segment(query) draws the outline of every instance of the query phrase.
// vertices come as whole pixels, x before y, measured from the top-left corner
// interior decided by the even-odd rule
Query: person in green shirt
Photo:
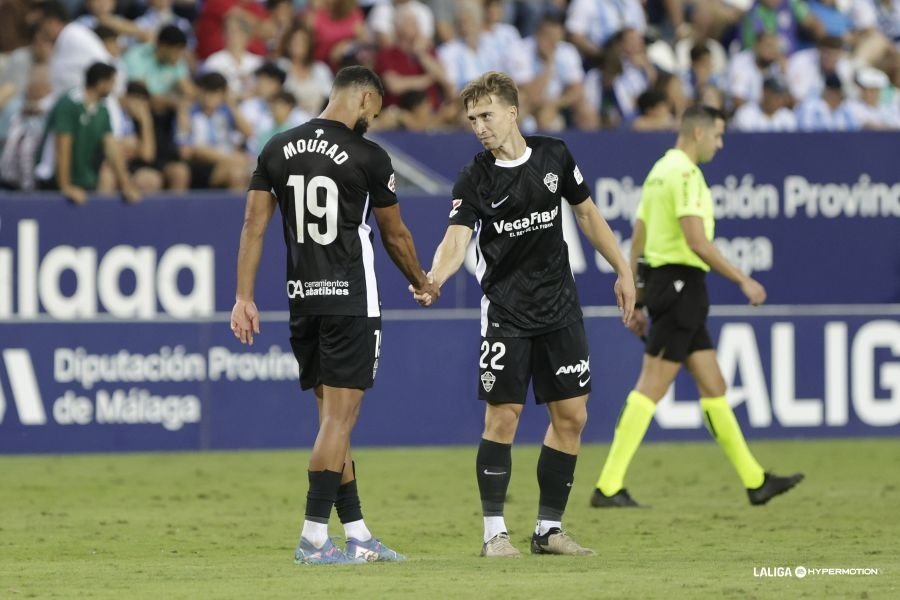
[[[112,92],[116,73],[115,68],[105,63],[98,62],[91,65],[86,72],[84,90],[74,89],[61,96],[52,109],[48,118],[36,173],[41,189],[56,189],[79,206],[87,201],[87,190],[96,190],[102,163],[105,159],[112,168],[125,199],[130,202],[139,201],[141,197],[127,170],[123,156],[113,135],[108,109],[104,100]]]
[[[650,328],[644,311],[636,310],[625,325],[646,341],[642,369],[634,389],[629,394],[618,421],[610,451],[590,501],[593,507],[638,507],[623,485],[627,468],[641,442],[655,410],[683,364],[688,368],[699,390],[706,425],[738,473],[753,505],[764,504],[775,496],[789,490],[803,479],[802,473],[783,477],[764,471],[750,451],[725,395],[726,387],[706,325],[709,304],[705,282],[706,273],[712,269],[738,284],[752,306],[763,304],[767,293],[763,286],[727,261],[712,242],[714,235],[714,210],[711,193],[697,164],[709,162],[723,145],[724,115],[716,109],[697,104],[684,112],[676,145],[655,163],[644,182],[632,238],[631,261],[636,274],[641,256],[644,262],[643,293],[639,299],[649,311]]]

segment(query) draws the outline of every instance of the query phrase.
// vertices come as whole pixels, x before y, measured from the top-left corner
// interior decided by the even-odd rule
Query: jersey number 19
[[[338,234],[337,222],[338,212],[338,189],[336,183],[330,178],[326,176],[314,176],[306,185],[304,175],[289,175],[287,186],[293,187],[297,238],[297,242],[301,244],[305,242],[305,235],[307,231],[311,239],[321,245],[328,245],[336,239]],[[324,231],[322,231],[322,223],[310,223],[305,225],[306,210],[312,215],[324,219]],[[319,189],[325,190],[325,206],[319,205]]]

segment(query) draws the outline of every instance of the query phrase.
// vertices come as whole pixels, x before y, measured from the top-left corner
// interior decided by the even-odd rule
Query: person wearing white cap
[[[882,102],[883,91],[889,87],[890,83],[886,74],[881,70],[870,67],[865,67],[858,70],[855,78],[860,90],[859,98],[847,103],[855,119],[865,129],[879,129],[896,130],[900,129],[900,104],[895,93],[891,102]]]

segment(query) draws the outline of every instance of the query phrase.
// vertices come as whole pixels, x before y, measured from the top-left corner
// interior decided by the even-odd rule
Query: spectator
[[[276,135],[300,125],[309,120],[311,116],[304,113],[298,109],[296,100],[292,94],[282,89],[273,96],[269,104],[269,109],[272,117],[266,127],[259,127],[254,146],[261,151],[269,140]]]
[[[601,128],[616,128],[624,124],[625,118],[616,93],[615,85],[623,72],[622,61],[617,52],[608,47],[605,51],[594,57],[594,67],[587,72],[585,78],[585,96],[594,113],[599,115],[600,124]]]
[[[197,37],[197,57],[203,60],[226,47],[224,33],[228,17],[238,18],[249,32],[249,40],[247,48],[250,52],[263,56],[267,50],[267,40],[273,39],[275,29],[269,14],[263,5],[255,0],[205,0],[194,27]]]
[[[743,48],[747,49],[754,48],[758,37],[764,32],[774,34],[778,37],[783,53],[788,56],[799,48],[808,47],[804,39],[817,40],[825,35],[824,27],[812,13],[804,0],[758,0],[743,18],[741,26]]]
[[[860,89],[859,98],[848,102],[848,107],[854,119],[863,129],[884,130],[895,130],[900,129],[900,107],[896,90],[890,90],[890,80],[884,72],[872,67],[865,67],[856,72],[856,82]]]
[[[187,37],[177,25],[169,24],[160,29],[155,43],[141,44],[134,46],[126,52],[124,59],[129,80],[143,82],[149,93],[155,139],[156,153],[155,168],[162,171],[168,190],[181,190],[189,188],[189,172],[186,164],[181,161],[176,140],[176,118],[179,105],[193,97],[195,92],[185,57]]]
[[[837,75],[832,73],[825,76],[824,81],[824,88],[821,96],[810,95],[794,109],[798,124],[798,129],[804,131],[848,131],[860,129],[860,125],[855,119],[846,101],[842,81]]]
[[[690,52],[690,67],[683,77],[682,88],[685,96],[695,101],[699,99],[703,89],[710,85],[721,89],[725,83],[720,75],[715,73],[712,52],[706,43],[699,42],[692,46]]]
[[[0,187],[28,191],[35,189],[35,160],[45,128],[46,116],[52,99],[48,67],[44,63],[34,66],[20,103],[11,118],[5,144],[0,159]]]
[[[94,27],[94,32],[101,41],[111,57],[109,63],[116,69],[118,81],[127,81],[126,76],[126,70],[122,55],[122,47],[119,34],[109,27],[101,24]]]
[[[701,90],[697,100],[698,103],[714,108],[724,113],[726,108],[726,98],[724,93],[720,88],[712,86],[707,86]]]
[[[112,168],[124,197],[129,202],[140,201],[140,195],[127,170],[117,142],[113,136],[110,115],[104,100],[113,90],[116,75],[115,68],[105,63],[94,63],[86,71],[84,89],[74,89],[62,95],[52,109],[48,118],[45,139],[35,172],[40,189],[57,189],[76,204],[84,204],[87,200],[87,191],[97,189],[100,171],[104,156]]]
[[[241,137],[251,137],[253,132],[227,95],[228,83],[220,73],[210,72],[197,77],[198,101],[180,114],[178,139],[182,159],[188,162],[191,170],[191,188],[227,188],[237,192],[245,190],[248,182],[248,166],[244,153],[238,150]]]
[[[419,31],[430,47],[435,36],[435,19],[431,8],[419,0],[394,0],[375,6],[369,14],[367,21],[369,29],[373,32],[376,45],[380,48],[388,47],[394,44],[394,35],[395,11],[401,7],[404,7],[415,15]]]
[[[246,21],[237,16],[230,16],[226,18],[225,31],[225,48],[210,55],[204,63],[202,70],[206,72],[216,72],[222,74],[228,82],[229,92],[241,100],[251,92],[253,73],[261,66],[263,61],[261,57],[248,51],[250,29]]]
[[[563,41],[564,29],[562,19],[547,15],[540,22],[534,36],[524,40],[522,54],[528,60],[527,71],[533,77],[524,87],[539,129],[547,131],[559,131],[565,127],[567,120],[581,127],[590,128],[597,126],[597,117],[585,100],[583,84],[584,74],[580,56],[574,46]]]
[[[676,129],[677,122],[673,117],[665,94],[657,89],[649,89],[639,96],[637,102],[639,115],[631,122],[631,128],[636,131],[671,131]]]
[[[735,129],[746,132],[780,132],[795,131],[797,127],[796,117],[789,107],[791,100],[787,87],[781,82],[773,78],[764,80],[761,103],[749,102],[742,105],[735,113],[732,124]]]
[[[520,81],[528,81],[533,73],[528,72],[530,59],[526,57],[524,52],[519,50],[522,46],[523,39],[515,27],[503,21],[504,13],[503,0],[484,0],[484,35],[487,41],[487,45],[493,46],[493,52],[500,57],[500,71],[510,74],[519,74]]]
[[[440,46],[437,50],[438,57],[450,83],[455,91],[461,90],[468,82],[488,71],[500,69],[500,58],[495,49],[486,41],[482,28],[484,17],[481,3],[473,1],[464,1],[457,4],[457,29],[458,37]]]
[[[292,0],[266,0],[266,7],[272,19],[273,33],[268,42],[268,56],[276,56],[279,50],[279,46],[285,34],[293,28],[295,21],[295,10]]]
[[[16,49],[8,55],[6,63],[0,70],[0,141],[7,137],[13,119],[22,111],[29,82],[33,79],[35,69],[46,66],[52,53],[52,44],[43,32],[35,31],[30,44]],[[42,68],[43,76],[49,77],[47,68]]]
[[[414,132],[421,132],[432,131],[440,121],[435,115],[434,109],[426,94],[420,91],[411,91],[401,95],[398,105],[397,125],[401,129]]]
[[[662,94],[666,100],[667,106],[672,116],[675,123],[679,123],[683,113],[691,103],[685,94],[681,77],[662,71],[660,71],[652,87],[656,91]]]
[[[315,60],[328,64],[334,71],[345,55],[355,53],[359,46],[367,42],[368,38],[363,12],[354,0],[319,0],[311,4],[311,11],[307,12],[306,23],[309,31],[313,33],[313,44]]]
[[[852,75],[853,67],[844,50],[844,43],[840,37],[827,36],[819,40],[817,47],[798,51],[789,57],[787,61],[786,72],[788,84],[792,95],[797,101],[801,101],[810,96],[821,96],[824,88],[824,79],[829,75],[835,75],[848,84],[852,81]]]
[[[296,107],[296,101],[293,95],[288,92],[286,97],[282,92],[286,74],[274,63],[266,62],[256,71],[254,93],[240,104],[240,111],[246,122],[252,125],[255,134],[248,139],[248,152],[254,157],[258,156],[264,144],[269,138],[272,131],[276,128],[276,116],[273,112],[272,107],[276,99],[280,98],[279,108],[283,108],[289,96],[293,112],[283,117],[277,124],[285,129],[299,125],[310,119],[311,115]]]
[[[13,51],[6,56],[6,60],[0,69],[0,88],[6,86],[16,94],[23,94],[31,77],[32,70],[35,66],[47,64],[52,54],[53,43],[41,30],[35,30],[29,43]]]
[[[377,54],[375,70],[383,80],[386,92],[383,102],[385,106],[397,106],[403,96],[411,92],[421,92],[430,105],[432,110],[438,109],[445,97],[454,101],[453,93],[454,89],[449,81],[441,64],[419,28],[416,13],[406,4],[400,7],[394,12],[395,24],[393,28],[395,32],[395,43],[389,47],[381,49]]]
[[[456,37],[456,31],[455,27],[456,19],[456,0],[429,0],[428,4],[431,8],[435,24],[435,39],[438,46],[451,40]]]
[[[644,10],[639,0],[573,0],[569,7],[566,23],[566,29],[569,33],[571,41],[585,57],[590,57],[598,54],[611,38],[626,28],[632,29],[643,35],[647,26]]]
[[[162,27],[157,34],[156,43],[138,44],[127,51],[124,58],[128,79],[143,82],[154,100],[154,108],[156,113],[163,109],[174,109],[177,103],[173,95],[180,94],[188,97],[194,92],[187,63],[185,57],[187,38],[183,31],[176,25],[169,24]]]
[[[124,126],[124,134],[121,139],[120,146],[136,187],[144,194],[156,192],[162,189],[164,182],[162,173],[156,166],[156,139],[150,105],[150,95],[144,83],[133,81],[128,83],[125,94],[121,100],[121,105],[125,115]],[[100,183],[97,188],[101,191],[109,191],[104,181],[104,174],[101,170]]]
[[[59,2],[49,0],[33,4],[29,19],[38,24],[39,34],[53,43],[53,50],[49,61],[51,84],[54,96],[59,96],[71,89],[81,87],[84,83],[85,73],[88,67],[97,62],[111,63],[112,57],[98,36],[89,28],[79,23],[73,22],[69,23],[67,13]],[[124,80],[121,88],[124,90]]]
[[[657,70],[648,57],[643,37],[638,30],[628,28],[621,30],[610,39],[610,51],[615,52],[621,57],[622,72],[613,83],[617,103],[626,121],[630,120],[636,116],[637,108],[636,102],[639,95],[655,83],[657,75]]]
[[[780,47],[778,35],[763,30],[756,38],[753,49],[743,51],[732,58],[729,68],[727,90],[734,107],[738,108],[746,102],[760,103],[762,99],[762,88],[764,79],[768,77],[780,79],[785,76],[784,69],[785,59]]]
[[[706,39],[721,40],[730,34],[753,4],[753,0],[693,0],[670,2],[664,1],[660,2],[667,8],[670,15],[676,15],[679,9],[684,10],[690,14],[690,23],[684,23],[675,29],[675,35],[679,40],[691,38],[696,41],[701,42]]]
[[[287,75],[284,88],[294,96],[300,109],[311,115],[318,115],[324,107],[331,89],[333,78],[331,70],[325,63],[315,60],[313,49],[313,38],[306,26],[298,24],[286,33],[280,46],[278,65]]]
[[[143,42],[151,40],[153,32],[141,29],[138,25],[130,20],[115,14],[116,0],[86,0],[84,5],[87,12],[79,17],[74,21],[94,31],[99,26],[103,26],[114,32],[116,36],[128,36]]]
[[[191,22],[175,13],[173,9],[173,0],[147,0],[148,7],[145,12],[134,20],[135,24],[142,30],[150,34],[148,41],[158,38],[158,34],[162,28],[168,25],[174,25],[185,34],[187,47],[193,50],[197,46],[196,38]]]

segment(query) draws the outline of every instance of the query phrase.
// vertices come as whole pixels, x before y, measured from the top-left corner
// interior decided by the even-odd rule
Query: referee
[[[647,334],[642,369],[635,387],[628,396],[617,425],[611,449],[591,499],[591,505],[597,507],[638,507],[622,484],[629,464],[642,440],[658,403],[672,383],[682,364],[688,368],[698,388],[706,424],[739,475],[753,505],[765,504],[773,497],[789,490],[803,479],[802,473],[784,477],[765,472],[751,453],[725,396],[726,387],[706,325],[709,304],[705,281],[706,274],[711,268],[737,284],[754,307],[766,301],[766,291],[762,285],[730,264],[711,241],[714,236],[714,212],[711,193],[697,164],[709,162],[723,145],[724,115],[716,109],[699,105],[684,111],[676,146],[655,163],[645,181],[634,227],[631,251],[632,268],[636,274],[641,255],[647,266],[642,300],[648,310],[651,324]],[[647,331],[647,315],[641,310],[636,310],[625,325],[640,337]]]

